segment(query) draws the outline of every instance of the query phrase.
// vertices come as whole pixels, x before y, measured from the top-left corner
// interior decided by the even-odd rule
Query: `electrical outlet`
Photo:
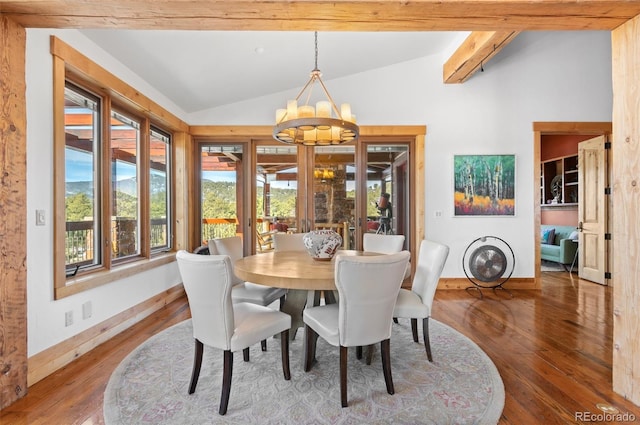
[[[36,226],[44,226],[46,223],[45,210],[39,209],[37,210],[36,211]]]
[[[67,311],[65,314],[65,326],[67,327],[72,325],[73,323],[73,311]]]
[[[83,303],[82,308],[83,320],[85,320],[91,317],[92,315],[92,305],[91,301],[86,301],[88,302]]]
[[[434,212],[434,216],[437,217],[441,217],[442,215],[442,211],[438,210]]]

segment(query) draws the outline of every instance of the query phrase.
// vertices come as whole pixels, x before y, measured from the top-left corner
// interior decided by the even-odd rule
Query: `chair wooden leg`
[[[233,363],[233,353],[229,350],[224,350],[224,357],[222,391],[219,412],[220,415],[226,415],[229,400],[232,377]]]
[[[287,329],[280,333],[281,345],[281,350],[282,364],[284,376],[284,380],[290,380],[291,376],[290,372],[289,349],[289,330]]]
[[[414,342],[419,342],[418,337],[417,323],[417,319],[413,318],[411,320],[411,325]]]
[[[279,310],[282,311],[286,299],[286,295],[282,295],[280,298],[280,301]]]
[[[388,394],[394,394],[394,388],[393,384],[391,371],[390,352],[390,338],[385,340],[381,341],[381,348],[383,372]]]
[[[362,346],[357,346],[356,349],[356,357],[358,360],[362,359],[362,354],[363,350]]]
[[[193,367],[191,380],[188,392],[189,394],[193,394],[195,391],[201,369],[203,354],[203,343],[196,339],[195,340],[195,351]]]
[[[430,344],[429,333],[428,325],[429,323],[429,318],[427,317],[423,319],[423,335],[425,348],[426,352],[429,362],[433,362]]]
[[[250,359],[249,348],[248,346],[247,348],[243,349],[243,358],[245,362],[249,362]]]
[[[307,372],[311,369],[315,356],[316,348],[317,334],[312,328],[305,324],[305,333],[304,356],[304,371]]]
[[[374,345],[371,345],[367,346],[366,358],[365,361],[367,365],[371,365],[374,349]]]
[[[342,407],[348,407],[347,396],[347,360],[348,348],[344,346],[340,346],[340,383],[341,403]]]
[[[266,340],[262,340],[261,343],[261,349],[263,352],[267,351],[267,342]]]

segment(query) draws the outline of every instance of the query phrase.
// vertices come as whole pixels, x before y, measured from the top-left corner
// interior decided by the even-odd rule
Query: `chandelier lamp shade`
[[[325,180],[332,179],[335,177],[335,173],[333,169],[327,168],[316,168],[314,171],[314,178],[319,179]]]
[[[273,130],[273,137],[280,142],[291,144],[314,145],[335,145],[349,142],[357,139],[359,135],[359,128],[356,124],[355,116],[351,111],[349,103],[342,103],[339,110],[329,93],[321,78],[321,73],[317,65],[318,50],[317,33],[315,31],[315,67],[311,72],[309,80],[294,100],[288,100],[286,108],[276,110],[276,124]],[[318,82],[327,100],[316,101],[315,105],[309,104],[314,86]],[[303,98],[304,104],[299,104]]]

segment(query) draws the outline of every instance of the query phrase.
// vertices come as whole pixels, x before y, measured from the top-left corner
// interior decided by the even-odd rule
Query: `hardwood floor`
[[[566,272],[543,272],[543,289],[539,291],[516,291],[512,300],[503,293],[484,290],[484,299],[480,300],[463,291],[439,291],[435,297],[433,318],[458,330],[476,342],[494,361],[504,381],[506,396],[505,406],[500,424],[551,424],[590,423],[585,417],[602,414],[596,404],[605,403],[613,406],[623,413],[630,413],[640,420],[640,408],[612,391],[611,375],[612,353],[612,289],[572,277]],[[181,298],[30,388],[27,396],[0,412],[0,421],[3,425],[38,424],[103,424],[102,407],[104,389],[113,370],[127,354],[150,336],[189,317],[189,310],[185,298]],[[576,419],[576,414],[582,414],[583,420]]]

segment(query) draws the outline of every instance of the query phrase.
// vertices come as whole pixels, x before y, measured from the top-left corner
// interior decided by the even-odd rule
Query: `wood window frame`
[[[151,253],[148,227],[150,222],[148,193],[149,189],[149,145],[150,125],[172,135],[172,142],[177,140],[181,150],[189,148],[188,126],[183,122],[143,95],[53,35],[50,40],[53,64],[54,174],[54,208],[56,212],[54,222],[54,299],[59,299],[158,267],[175,261],[175,250],[185,245],[186,234],[175,234],[180,231],[176,223],[177,212],[175,206],[171,204],[172,233],[169,237],[175,248]],[[102,123],[108,123],[112,104],[118,110],[140,119],[141,127],[139,193],[141,228],[139,232],[140,242],[140,254],[122,261],[113,261],[109,253],[104,253],[101,265],[68,278],[66,274],[64,249],[66,228],[65,217],[65,160],[64,156],[65,142],[64,108],[65,86],[68,81],[101,97],[103,104],[101,115]],[[100,227],[107,230],[110,225],[111,196],[110,181],[109,126],[102,125],[101,166],[103,170],[100,183],[103,199],[107,212],[102,214]],[[180,197],[176,190],[187,191],[189,185],[184,171],[180,182],[172,180],[169,189],[174,200]],[[176,151],[175,143],[171,143],[171,176],[175,175],[175,162],[173,158],[186,156]]]
[[[405,142],[413,146],[412,159],[410,166],[412,188],[412,195],[410,204],[412,229],[410,251],[416,253],[420,242],[425,236],[425,144],[426,126],[388,126],[360,126],[360,140],[357,144],[356,150],[360,149],[364,142],[382,143],[389,142]],[[254,152],[253,145],[259,142],[271,139],[272,126],[205,126],[191,126],[189,132],[197,142],[206,142],[217,143],[223,141],[245,142],[249,143],[248,150]],[[196,211],[191,222],[195,223],[191,230],[195,241],[199,236],[197,232],[200,228],[197,222],[201,211]],[[306,168],[314,162],[305,156],[305,152],[299,152],[299,167]],[[298,181],[299,196],[309,198],[304,191],[308,181]],[[255,198],[255,182],[252,183],[251,195]],[[255,237],[251,242],[251,247],[255,246]],[[252,201],[251,207],[254,212],[255,205]],[[255,157],[252,166],[255,170]],[[313,153],[307,152],[306,156]],[[363,168],[361,173],[365,172]]]

